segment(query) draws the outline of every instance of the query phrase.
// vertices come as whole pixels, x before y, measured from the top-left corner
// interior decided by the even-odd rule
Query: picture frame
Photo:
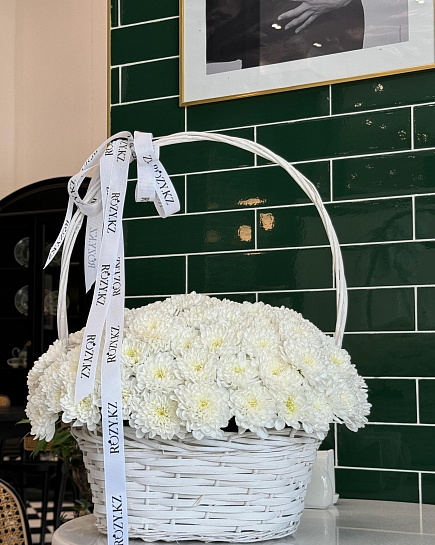
[[[308,0],[304,2],[289,0],[180,0],[180,105],[184,106],[374,77],[435,67],[435,27],[434,2],[430,0],[329,0],[334,7],[328,12],[319,13],[320,0]]]

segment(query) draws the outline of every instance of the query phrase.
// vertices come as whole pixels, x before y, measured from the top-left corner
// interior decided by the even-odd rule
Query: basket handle
[[[314,204],[320,216],[330,243],[333,260],[333,273],[335,282],[337,319],[334,337],[337,345],[341,347],[347,315],[348,302],[347,287],[344,272],[344,267],[339,243],[333,225],[316,188],[308,179],[287,161],[267,148],[257,143],[244,139],[217,133],[211,133],[188,131],[158,138],[155,141],[161,146],[204,140],[226,143],[256,154],[280,166],[287,171]]]

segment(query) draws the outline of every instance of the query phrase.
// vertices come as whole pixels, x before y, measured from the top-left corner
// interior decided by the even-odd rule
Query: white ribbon
[[[129,162],[137,155],[138,159],[138,179],[136,200],[140,202],[153,201],[160,216],[166,217],[180,210],[179,201],[173,186],[159,159],[159,148],[152,143],[152,135],[148,133],[135,133],[135,139],[126,131],[115,135],[102,144],[87,160],[78,174],[72,177],[68,183],[69,201],[64,222],[46,264],[50,262],[63,244],[58,314],[59,337],[66,341],[68,334],[65,299],[69,263],[73,247],[84,216],[87,216],[85,248],[85,268],[86,290],[95,284],[93,298],[83,338],[76,380],[75,403],[79,402],[94,391],[98,360],[101,359],[101,393],[107,527],[109,545],[128,545],[128,529],[122,403],[121,366],[121,351],[123,335],[125,282],[124,267],[124,244],[122,226],[122,214],[127,184]],[[79,196],[79,189],[88,172],[97,166],[84,199]],[[75,204],[78,209],[73,216],[73,209]]]

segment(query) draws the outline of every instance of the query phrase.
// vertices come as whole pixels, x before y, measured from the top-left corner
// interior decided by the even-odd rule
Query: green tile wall
[[[340,426],[332,427],[322,448],[337,448],[336,484],[341,497],[435,503],[435,95],[435,69],[194,106],[179,107],[178,0],[149,3],[136,0],[112,0],[111,61],[111,132],[142,130],[160,136],[186,130],[218,131],[257,141],[287,158],[314,183],[327,207],[341,243],[349,290],[349,310],[344,343],[360,373],[366,378],[373,407],[368,427],[355,434]],[[170,294],[195,290],[239,301],[258,301],[295,308],[328,334],[335,328],[335,304],[330,253],[320,219],[302,190],[283,170],[243,150],[208,141],[161,148],[161,156],[180,197],[181,209],[175,218],[160,219],[152,205],[134,202],[136,167],[131,165],[124,218],[126,244],[127,306],[131,308],[158,300]]]

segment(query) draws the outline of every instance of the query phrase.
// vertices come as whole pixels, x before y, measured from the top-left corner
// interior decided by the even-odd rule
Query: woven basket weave
[[[241,436],[228,432],[222,440],[196,440],[192,438],[181,441],[158,439],[138,439],[133,429],[125,426],[125,447],[129,536],[147,541],[169,541],[186,540],[246,542],[281,538],[296,531],[303,509],[307,486],[311,479],[311,470],[320,441],[311,435],[296,430],[271,431],[269,439],[260,439],[250,432]],[[97,526],[101,532],[106,532],[103,459],[103,449],[101,433],[74,428],[73,432],[83,453],[92,491]]]

